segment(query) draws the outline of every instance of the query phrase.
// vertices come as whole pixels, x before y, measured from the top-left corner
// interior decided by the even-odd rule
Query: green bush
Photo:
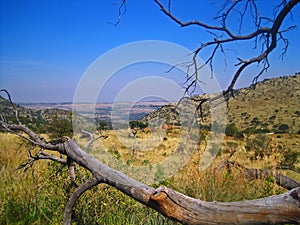
[[[265,156],[268,156],[273,153],[272,152],[271,142],[271,138],[262,134],[257,134],[252,140],[251,138],[247,139],[245,147],[246,150],[249,154],[252,150],[254,152],[254,156],[250,156],[250,160],[261,159]]]
[[[98,123],[97,128],[99,130],[111,130],[112,128],[112,123],[109,121],[103,120],[99,120],[98,122],[97,120],[97,125]]]
[[[236,137],[239,132],[235,124],[233,123],[229,124],[226,126],[225,132],[226,136],[235,137]]]
[[[135,120],[131,121],[129,123],[131,129],[138,128],[138,129],[142,129],[148,127],[148,124],[141,121]]]
[[[280,124],[278,127],[278,132],[276,133],[286,133],[288,130],[289,129],[289,125],[285,124]]]
[[[284,167],[285,168],[294,169],[295,165],[299,162],[300,154],[300,152],[293,151],[290,149],[286,150],[283,154],[283,159],[280,164],[280,166]]]
[[[47,130],[49,134],[50,138],[54,139],[61,138],[65,136],[72,137],[73,135],[72,115],[72,114],[70,113],[66,115],[60,115],[56,114],[52,116],[48,125]]]

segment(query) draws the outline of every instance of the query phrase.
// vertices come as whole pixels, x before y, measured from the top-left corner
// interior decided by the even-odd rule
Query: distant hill
[[[14,104],[18,111],[18,116],[21,123],[36,131],[41,132],[45,132],[44,127],[45,129],[45,125],[48,125],[51,119],[55,116],[64,117],[68,117],[70,116],[70,112],[66,111],[67,110],[55,109],[56,108],[50,109],[35,110],[27,108],[26,108],[18,104]],[[15,123],[16,122],[15,113],[14,109],[9,101],[0,96],[0,112],[1,114],[7,122],[11,123]]]
[[[229,100],[227,106],[227,124],[234,124],[239,130],[247,132],[259,132],[268,133],[272,132],[277,133],[300,133],[300,74],[296,74],[292,76],[285,76],[277,78],[267,79],[252,86],[234,91],[234,95]],[[162,107],[142,119],[146,122],[156,117],[166,118],[167,123],[174,124],[180,124],[180,120],[177,113],[174,111],[175,105],[171,104]],[[198,119],[202,125],[210,126],[211,122],[210,104],[204,102],[203,109],[203,117]],[[197,96],[200,98],[206,96]]]
[[[76,119],[76,125],[82,129],[88,129],[95,124],[94,116],[97,124],[102,124],[106,123],[110,128],[111,122],[112,108],[115,103],[97,103],[96,105],[88,103],[82,103],[75,105],[71,102],[63,102],[61,103],[27,103],[15,104],[19,112],[19,118],[21,122],[36,131],[43,132],[48,132],[44,128],[54,116],[57,116],[71,119],[72,108],[75,107],[81,115],[77,114]],[[121,103],[122,108],[118,108],[118,112],[114,116],[114,121],[124,122],[128,123],[128,112],[129,114],[129,120],[138,120],[142,118],[146,115],[163,106],[167,102],[150,101],[152,102],[143,101],[134,104],[128,103]],[[0,96],[0,112],[5,116],[7,121],[12,122],[16,122],[14,111],[9,101]],[[90,110],[94,108],[94,111]]]
[[[26,108],[38,110],[51,109],[59,109],[71,111],[74,107],[82,116],[88,117],[92,117],[96,116],[99,120],[104,120],[109,121],[114,107],[118,106],[118,115],[114,115],[114,119],[127,120],[129,111],[129,120],[138,120],[142,118],[146,115],[153,112],[155,110],[168,103],[164,101],[147,101],[143,100],[143,101],[136,102],[133,106],[131,102],[127,102],[115,104],[114,102],[96,103],[81,103],[75,104],[71,102],[51,103],[21,103],[22,106]]]
[[[238,130],[246,132],[283,133],[291,133],[295,134],[300,133],[300,73],[292,76],[286,76],[277,78],[267,79],[253,86],[234,91],[234,97],[229,98],[227,112],[227,124],[234,124]],[[70,115],[70,103],[51,104],[51,108],[44,108],[48,105],[35,105],[39,110],[34,110],[17,105],[21,122],[27,125],[31,128],[38,129],[49,122],[54,115],[66,116]],[[181,123],[177,112],[173,110],[176,104],[163,105],[163,103],[151,102],[140,105],[136,105],[133,109],[129,109],[135,115],[130,118],[137,119],[149,112],[142,120],[146,122],[153,118],[158,117],[166,118],[166,123],[177,125]],[[0,113],[5,116],[6,120],[13,122],[15,121],[13,108],[8,101],[0,96]],[[206,103],[203,106],[203,118],[198,118],[202,125],[208,127],[211,123],[210,105]],[[104,113],[106,119],[106,114],[110,112],[111,102],[110,105],[97,104],[97,110]],[[52,108],[56,106],[61,109]],[[64,107],[69,110],[63,110]],[[85,119],[81,121],[84,123]],[[200,98],[205,96],[199,96]]]

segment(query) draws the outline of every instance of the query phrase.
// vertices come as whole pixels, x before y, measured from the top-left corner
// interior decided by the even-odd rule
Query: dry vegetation
[[[285,192],[284,188],[277,186],[273,177],[249,180],[241,167],[220,167],[223,160],[228,159],[249,168],[273,169],[287,175],[300,182],[300,174],[291,170],[279,169],[290,158],[297,159],[298,155],[287,155],[291,158],[284,157],[287,152],[294,152],[299,153],[300,127],[299,103],[300,91],[300,75],[290,77],[273,79],[258,84],[255,90],[248,88],[236,92],[236,97],[229,101],[229,109],[228,116],[229,122],[235,124],[237,132],[233,135],[225,137],[217,157],[209,168],[203,171],[199,171],[199,162],[205,149],[206,143],[204,137],[199,143],[194,153],[184,167],[173,176],[169,177],[162,170],[155,174],[152,186],[165,185],[193,197],[208,201],[235,201],[247,199],[254,199]],[[54,162],[44,161],[39,161],[26,171],[15,169],[28,158],[28,150],[35,152],[39,151],[15,136],[7,133],[0,133],[0,194],[0,224],[61,224],[64,207],[71,192],[75,187],[68,175],[67,169]],[[130,130],[123,130],[118,135],[112,130],[102,131],[108,138],[95,140],[91,147],[85,150],[107,164],[112,162],[111,157],[121,163],[109,165],[123,170],[131,166],[150,167],[169,157],[178,146],[181,131],[179,127],[174,126],[171,130],[162,129],[160,135],[154,137],[148,129],[140,129],[133,137]],[[73,220],[75,224],[175,224],[152,210],[138,203],[116,190],[106,185],[100,185],[87,192],[80,199],[76,207]],[[77,178],[76,182],[80,183],[91,176],[87,171],[77,168]],[[84,148],[90,139],[77,135],[74,139]],[[294,160],[293,170],[299,170],[299,161]],[[121,142],[116,136],[126,137],[127,143]],[[206,138],[210,130],[204,130],[202,134]],[[285,86],[287,91],[278,92]],[[249,126],[252,132],[246,132]],[[243,136],[235,135],[243,132]],[[281,125],[285,123],[288,127]]]
[[[67,168],[63,167],[56,163],[45,161],[38,162],[31,168],[26,171],[15,169],[28,157],[27,153],[27,149],[33,147],[27,145],[20,139],[13,135],[0,133],[0,158],[1,166],[0,175],[2,178],[0,181],[0,224],[62,224],[63,211],[68,198],[75,187],[69,178]],[[174,222],[170,221],[154,211],[138,203],[115,189],[105,185],[99,185],[81,197],[77,205],[74,216],[74,224],[159,224],[174,224]],[[80,170],[76,181],[81,183],[83,179],[88,179],[91,175],[84,170]]]
[[[56,163],[44,161],[36,163],[33,167],[26,171],[20,170],[14,170],[28,157],[27,149],[33,147],[26,144],[21,140],[10,134],[0,134],[1,152],[1,206],[1,224],[60,224],[65,203],[71,192],[75,187],[69,178],[67,169]],[[273,156],[251,161],[245,151],[244,143],[233,138],[227,138],[222,147],[219,155],[211,167],[204,171],[199,171],[199,160],[204,149],[204,145],[199,145],[199,149],[195,153],[185,167],[172,177],[164,179],[159,183],[154,182],[152,186],[165,185],[193,197],[208,201],[235,201],[247,199],[254,199],[284,192],[284,189],[276,185],[273,177],[267,177],[262,180],[246,180],[242,170],[234,167],[230,171],[225,168],[217,169],[221,161],[229,156],[233,148],[238,151],[230,158],[248,167],[270,168],[276,163]],[[74,220],[76,224],[175,224],[152,210],[145,207],[109,186],[99,185],[81,197],[75,211]],[[150,165],[165,158],[170,154],[177,140],[178,131],[172,130],[166,136],[165,141],[152,151],[132,153],[132,149],[122,145],[111,132],[107,131],[108,138],[104,140],[97,140],[89,150],[93,155],[95,151],[101,160],[100,147],[104,146],[104,151],[108,151],[112,156],[128,165]],[[90,174],[81,168],[78,172],[77,183],[89,178]],[[137,134],[137,139],[147,138],[147,134],[141,131]],[[293,178],[300,180],[299,174]],[[87,144],[82,141],[82,145]]]

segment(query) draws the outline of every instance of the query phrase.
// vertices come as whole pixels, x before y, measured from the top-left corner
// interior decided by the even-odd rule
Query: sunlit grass
[[[46,161],[37,162],[33,167],[25,172],[21,170],[15,170],[28,156],[27,149],[33,147],[13,135],[0,133],[0,184],[0,224],[61,224],[65,203],[75,187],[71,182],[66,168],[61,166],[57,163]],[[270,157],[253,161],[249,160],[244,148],[245,143],[241,140],[236,140],[232,138],[226,138],[218,156],[210,167],[204,171],[199,171],[199,162],[204,150],[204,145],[200,142],[199,147],[186,165],[172,177],[167,178],[158,183],[153,183],[153,187],[165,185],[192,197],[207,201],[238,201],[248,199],[254,199],[280,193],[285,191],[274,183],[274,179],[270,178],[263,180],[246,180],[240,168],[233,168],[229,170],[223,168],[219,170],[215,169],[222,160],[226,159],[233,149],[237,151],[230,159],[250,168],[270,168],[274,163],[274,158]],[[138,224],[176,224],[155,211],[144,206],[117,190],[106,185],[99,185],[85,193],[79,199],[73,214],[73,224],[107,224],[111,225]],[[142,154],[132,154],[131,149],[116,140],[116,137],[108,132],[109,138],[103,140],[99,139],[93,144],[92,151],[110,150],[114,147],[113,157],[119,157],[126,162],[130,159],[135,161],[136,165],[150,164],[163,159],[169,155],[176,146],[179,133],[169,132],[162,144],[151,152],[147,151]],[[88,179],[91,175],[86,170],[77,168],[77,182],[82,183],[83,179]],[[80,144],[84,146],[88,140],[83,140]],[[141,139],[145,138],[143,133],[139,133]],[[299,179],[299,175],[293,173],[294,177]],[[151,157],[156,157],[152,162]],[[292,172],[287,172],[289,176]]]
[[[22,141],[11,134],[6,134],[0,133],[0,175],[2,179],[0,179],[0,224],[62,224],[62,218],[65,204],[72,191],[75,188],[70,181],[66,168],[61,168],[59,164],[46,161],[42,162],[38,162],[30,169],[25,172],[21,170],[16,171],[16,168],[27,159],[27,148],[31,148]],[[87,192],[78,200],[73,216],[73,220],[74,224],[109,224],[113,225],[136,224],[176,224],[163,216],[133,200],[127,196],[113,188],[106,185],[100,185]],[[87,180],[90,174],[84,170],[80,170],[77,179],[79,183],[83,177]]]

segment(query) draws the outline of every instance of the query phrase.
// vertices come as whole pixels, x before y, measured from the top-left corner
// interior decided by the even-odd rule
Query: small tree
[[[266,156],[268,156],[272,153],[271,138],[267,136],[262,134],[257,134],[253,139],[249,138],[248,137],[247,142],[245,147],[246,151],[250,153],[252,151],[254,152],[254,156],[249,157],[253,160],[258,159],[262,159]]]
[[[289,125],[287,124],[280,124],[277,131],[275,132],[280,134],[283,133],[287,133],[287,132],[289,129]]]
[[[51,139],[57,139],[65,136],[72,137],[73,135],[72,116],[72,114],[70,113],[65,114],[67,115],[58,115],[58,113],[55,113],[50,119],[49,125],[47,128],[47,130]]]
[[[135,120],[131,121],[129,123],[131,129],[143,129],[149,126],[148,125],[148,124],[141,121]]]
[[[280,166],[283,168],[289,169],[296,170],[299,172],[299,167],[297,170],[296,165],[299,161],[300,157],[300,152],[294,151],[290,150],[292,149],[287,149],[287,150],[283,152],[283,160],[281,161]]]

